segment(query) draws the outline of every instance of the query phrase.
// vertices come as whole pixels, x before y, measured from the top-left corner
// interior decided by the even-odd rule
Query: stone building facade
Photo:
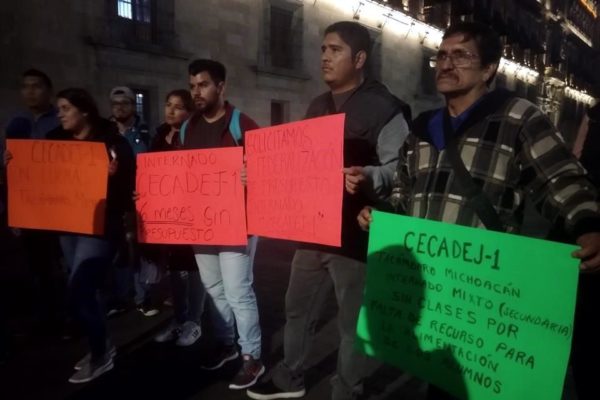
[[[369,28],[373,38],[372,74],[386,83],[395,94],[412,105],[415,113],[443,103],[436,93],[427,59],[436,52],[444,25],[455,19],[476,19],[483,3],[492,10],[487,14],[494,21],[499,3],[505,3],[506,13],[520,11],[507,6],[530,2],[488,1],[391,0],[387,1],[349,0],[67,0],[48,2],[39,0],[1,1],[0,8],[0,46],[3,56],[0,65],[0,126],[4,126],[10,116],[19,106],[19,85],[21,72],[30,67],[42,69],[50,75],[57,89],[74,86],[86,87],[96,98],[103,113],[108,114],[108,93],[114,85],[128,85],[138,93],[139,109],[154,127],[160,121],[164,97],[171,89],[187,87],[187,64],[192,58],[205,57],[221,60],[228,68],[227,98],[263,125],[301,119],[311,97],[327,89],[320,79],[320,44],[325,26],[339,20],[356,20]],[[508,63],[504,64],[497,82],[543,105],[545,92],[550,93],[543,68],[554,66],[539,55],[547,41],[542,39],[547,17],[541,14],[541,25],[535,25],[539,35],[531,35],[533,44],[527,53],[513,38],[522,36],[505,34]],[[575,100],[575,113],[570,119],[579,118],[587,100]],[[565,74],[554,77],[562,94],[569,81]],[[539,5],[533,13],[545,13],[546,3],[531,0]],[[554,110],[557,123],[561,123],[560,110]],[[596,0],[586,0],[593,6]]]

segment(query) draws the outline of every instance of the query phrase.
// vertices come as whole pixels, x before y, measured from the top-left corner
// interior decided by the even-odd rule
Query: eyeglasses
[[[472,52],[459,50],[451,53],[439,52],[435,55],[430,58],[429,61],[430,66],[434,68],[443,63],[447,60],[450,60],[451,64],[455,67],[464,67],[470,65],[472,61],[480,57]]]

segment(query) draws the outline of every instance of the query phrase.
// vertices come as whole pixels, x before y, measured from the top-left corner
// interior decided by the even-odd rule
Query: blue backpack
[[[241,127],[240,122],[240,116],[241,112],[236,108],[234,108],[232,114],[228,129],[236,145],[238,145],[242,137]],[[182,125],[180,129],[180,142],[182,146],[183,146],[187,128],[189,122],[188,118]]]

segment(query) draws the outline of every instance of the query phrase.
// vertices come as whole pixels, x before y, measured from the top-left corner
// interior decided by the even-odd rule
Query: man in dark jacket
[[[389,196],[394,171],[398,158],[398,150],[408,133],[409,107],[389,92],[385,86],[368,78],[365,73],[370,47],[370,37],[365,27],[353,22],[339,22],[327,27],[322,45],[322,77],[331,90],[314,99],[308,107],[307,118],[337,113],[346,113],[344,136],[344,161],[345,189],[342,208],[342,248],[303,243],[292,261],[292,271],[286,298],[286,323],[284,335],[284,359],[276,368],[272,379],[248,390],[248,397],[255,399],[298,398],[305,395],[304,374],[304,363],[324,299],[331,290],[335,290],[339,311],[338,317],[341,338],[336,373],[332,380],[332,399],[355,399],[362,392],[362,381],[366,372],[366,358],[353,350],[357,319],[361,302],[366,272],[367,236],[356,224],[355,216],[363,206],[375,204]]]

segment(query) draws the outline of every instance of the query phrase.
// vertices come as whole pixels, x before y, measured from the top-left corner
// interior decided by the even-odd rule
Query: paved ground
[[[7,362],[0,366],[0,398],[7,399],[128,399],[245,399],[244,393],[231,391],[227,387],[228,380],[235,374],[240,364],[233,363],[221,371],[209,373],[199,368],[212,343],[209,322],[204,323],[205,333],[199,343],[190,348],[180,349],[171,344],[157,344],[152,341],[153,334],[167,323],[171,311],[167,307],[159,316],[148,318],[133,310],[110,320],[110,331],[118,348],[115,369],[98,380],[82,385],[72,385],[67,382],[74,364],[86,351],[85,341],[78,339],[67,341],[49,338],[32,328],[27,316],[30,304],[26,295],[32,290],[20,259],[5,251],[11,242],[4,236],[3,256],[0,260],[0,296],[13,336],[12,354]],[[255,269],[255,283],[263,332],[264,360],[270,367],[282,357],[282,330],[284,322],[284,298],[294,246],[288,242],[264,239],[259,246]],[[336,306],[333,295],[326,308],[308,364],[312,367],[307,376],[308,400],[328,399],[329,379],[336,362],[337,329],[335,321]],[[404,377],[386,389],[398,392],[393,397],[378,395],[371,398],[418,399],[424,387],[418,381]],[[382,382],[388,383],[399,377],[398,371],[385,372],[369,385],[376,392],[381,392]]]
[[[171,344],[157,344],[152,341],[153,335],[169,321],[170,309],[166,308],[160,315],[148,318],[133,310],[110,320],[110,331],[118,348],[115,369],[98,380],[82,385],[71,385],[66,381],[72,373],[72,366],[86,351],[85,341],[78,339],[68,341],[48,338],[32,327],[30,319],[31,298],[35,291],[29,283],[30,279],[19,257],[15,255],[10,238],[0,233],[0,316],[9,322],[13,339],[12,351],[8,360],[0,366],[0,399],[68,399],[75,400],[126,399],[213,400],[246,399],[245,393],[227,390],[227,382],[235,373],[240,365],[233,363],[220,371],[211,373],[201,370],[200,365],[213,344],[209,322],[204,323],[203,339],[190,348],[180,349]],[[282,330],[284,323],[284,299],[294,245],[288,242],[264,239],[259,246],[255,268],[255,282],[263,334],[264,362],[270,367],[282,357]],[[307,374],[308,400],[328,400],[330,378],[335,366],[338,336],[335,320],[336,306],[332,295],[326,308],[308,363],[311,368]],[[423,399],[425,384],[392,368],[385,368],[366,383],[370,400],[395,399]]]

